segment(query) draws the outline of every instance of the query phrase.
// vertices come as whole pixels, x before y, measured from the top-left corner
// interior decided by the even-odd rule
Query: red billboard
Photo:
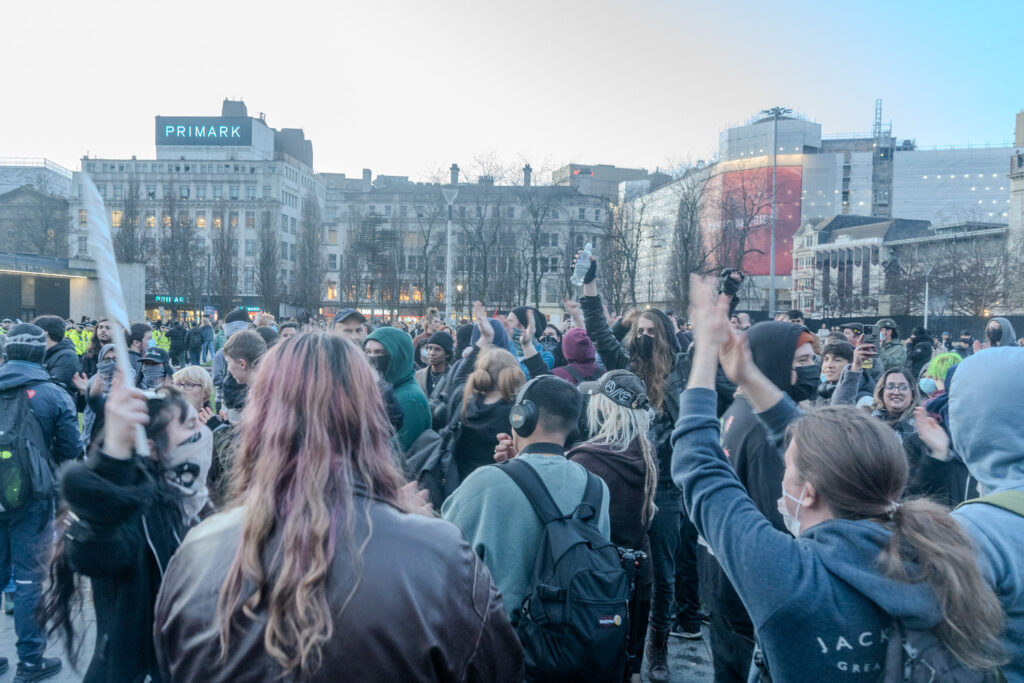
[[[770,270],[772,170],[770,166],[723,172],[718,178],[711,196],[712,205],[709,214],[717,219],[705,226],[707,240],[716,247],[718,265],[730,267],[740,266],[747,273],[753,275],[768,275]],[[793,236],[800,227],[802,180],[802,166],[781,166],[777,168],[776,189],[776,275],[789,275],[792,271]]]

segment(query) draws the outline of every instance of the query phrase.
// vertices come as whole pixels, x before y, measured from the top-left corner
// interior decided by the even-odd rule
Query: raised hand
[[[80,373],[73,374],[72,380],[73,384],[78,391],[83,394],[87,391],[88,385],[88,378],[85,373]]]
[[[917,434],[921,440],[929,448],[931,457],[944,461],[951,460],[952,454],[949,449],[950,441],[948,434],[935,418],[928,414],[924,406],[918,406],[914,412],[915,423]]]
[[[480,337],[476,345],[481,348],[485,346],[493,344],[495,335],[485,309],[480,301],[475,301],[473,305],[473,314],[478,329],[480,333]]]
[[[132,386],[127,380],[124,370],[120,369],[115,377],[105,404],[105,417],[103,443],[103,452],[116,459],[127,460],[132,457],[137,426],[148,424],[149,416],[146,397],[142,391]]]

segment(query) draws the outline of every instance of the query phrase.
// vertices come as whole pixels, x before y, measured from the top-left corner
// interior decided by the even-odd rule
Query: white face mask
[[[783,487],[783,496],[778,499],[778,510],[782,517],[787,530],[795,537],[799,537],[801,529],[801,524],[798,518],[805,494],[807,484],[805,483],[801,490],[800,499],[792,497]],[[787,509],[785,502],[786,497],[796,503],[796,509],[794,514],[790,514]]]

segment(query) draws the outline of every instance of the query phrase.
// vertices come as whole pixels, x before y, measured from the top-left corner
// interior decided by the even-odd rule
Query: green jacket
[[[396,399],[403,411],[403,424],[397,435],[403,451],[408,449],[420,434],[431,427],[431,414],[427,398],[415,379],[413,364],[414,349],[411,338],[408,333],[394,327],[381,327],[368,336],[367,340],[374,340],[384,346],[390,356],[384,379],[393,386]]]
[[[883,344],[879,350],[878,354],[878,358],[886,371],[893,369],[902,369],[906,363],[907,355],[906,347],[898,341],[894,340]]]

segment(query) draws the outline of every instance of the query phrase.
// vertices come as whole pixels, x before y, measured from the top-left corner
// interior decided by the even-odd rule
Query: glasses
[[[176,388],[188,391],[200,389],[203,388],[201,384],[192,383],[184,382],[177,382],[173,384]]]
[[[884,385],[884,389],[888,391],[896,391],[905,392],[910,390],[910,386],[906,383],[896,384],[892,383],[888,383]]]

